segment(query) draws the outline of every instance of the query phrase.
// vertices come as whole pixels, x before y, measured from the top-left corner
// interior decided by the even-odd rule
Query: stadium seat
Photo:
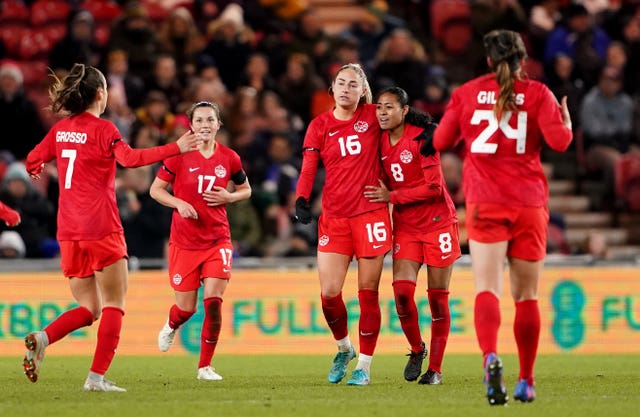
[[[63,23],[52,23],[54,24],[49,24],[45,26],[38,30],[47,40],[51,47],[57,42],[65,36],[67,31],[67,26]]]
[[[439,39],[440,46],[443,52],[449,55],[458,56],[466,53],[473,35],[473,31],[469,19],[465,17],[452,17],[442,23],[440,30],[441,37]]]
[[[26,89],[42,87],[47,77],[48,60],[44,59],[37,60],[19,61],[18,64],[24,77],[24,85]]]
[[[18,56],[18,52],[20,43],[25,33],[29,31],[29,29],[27,26],[20,24],[9,24],[5,25],[3,23],[0,27],[0,37],[3,41],[6,48],[9,56],[14,58]]]
[[[452,19],[458,19],[462,18],[466,19],[470,19],[470,11],[469,2],[465,0],[435,0],[431,2],[430,10],[431,18],[431,30],[434,37],[438,40],[442,40],[444,35],[444,27],[446,22]]]
[[[20,59],[25,60],[35,59],[41,57],[46,56],[51,49],[52,44],[43,31],[39,29],[31,30],[25,32],[18,45],[17,55]]]
[[[121,7],[113,1],[107,0],[86,0],[82,2],[80,7],[87,10],[91,13],[98,24],[103,23],[109,24],[122,13]]]
[[[0,6],[0,26],[4,26],[10,24],[24,24],[28,23],[29,19],[29,10],[23,2],[19,0],[4,0]]]
[[[32,4],[30,9],[31,13],[31,24],[35,27],[50,23],[64,23],[71,9],[69,2],[60,0],[38,0]]]
[[[148,0],[144,0],[140,2],[146,10],[148,14],[150,20],[157,24],[158,24],[164,21],[168,15],[169,11],[165,7],[158,3]]]
[[[627,210],[636,212],[640,211],[640,156],[636,155],[626,155],[615,165],[615,183],[616,195],[619,200]]]

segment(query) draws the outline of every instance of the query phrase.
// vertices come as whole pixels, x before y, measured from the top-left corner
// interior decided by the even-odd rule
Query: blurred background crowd
[[[22,225],[0,234],[0,257],[57,257],[55,214],[57,202],[57,173],[54,166],[47,167],[44,180],[31,182],[21,161],[56,120],[47,109],[48,67],[61,77],[76,61],[101,68],[107,78],[110,98],[104,117],[114,122],[131,147],[148,147],[173,141],[190,127],[184,111],[194,102],[209,101],[220,104],[224,124],[216,139],[241,154],[253,191],[252,199],[227,207],[237,257],[309,256],[315,254],[315,228],[293,222],[296,183],[301,162],[301,146],[308,121],[334,104],[327,90],[335,70],[345,63],[360,62],[366,70],[373,92],[394,84],[407,90],[414,106],[440,119],[453,88],[487,70],[481,36],[493,29],[509,29],[522,33],[530,55],[525,69],[529,77],[546,83],[558,98],[568,96],[576,138],[568,154],[542,153],[551,189],[549,251],[562,254],[587,253],[600,258],[640,254],[640,223],[636,214],[640,209],[640,8],[639,0],[399,0],[395,1],[331,0],[165,0],[119,1],[5,0],[0,3],[0,126],[0,200],[22,213]],[[171,211],[151,200],[147,192],[158,166],[118,171],[117,195],[130,255],[140,258],[164,258]],[[443,171],[464,223],[460,153],[442,155]],[[323,176],[318,175],[313,200],[317,216]]]

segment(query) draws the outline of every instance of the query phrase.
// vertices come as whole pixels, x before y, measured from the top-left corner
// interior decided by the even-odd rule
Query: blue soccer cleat
[[[351,346],[348,352],[339,351],[334,358],[333,363],[328,375],[328,381],[331,383],[339,383],[346,375],[347,370],[347,366],[350,361],[356,357],[355,349]]]
[[[522,402],[530,402],[534,401],[536,397],[534,387],[529,385],[526,379],[521,379],[517,384],[514,393],[514,399],[518,400]]]
[[[357,369],[353,371],[351,378],[347,381],[346,385],[357,386],[362,386],[369,385],[370,381],[369,374],[363,369]]]
[[[506,389],[503,380],[503,375],[502,362],[498,356],[494,353],[491,353],[486,357],[484,382],[487,390],[487,397],[490,405],[503,405],[507,403],[508,397]]]

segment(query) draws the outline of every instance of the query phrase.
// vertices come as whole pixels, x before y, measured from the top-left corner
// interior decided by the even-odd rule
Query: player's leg
[[[205,317],[203,323],[201,335],[201,346],[200,351],[198,379],[205,380],[221,380],[222,378],[211,366],[211,362],[216,349],[221,329],[222,319],[222,308],[223,295],[228,284],[228,279],[214,278],[204,278],[204,301],[203,299]]]
[[[420,328],[417,307],[414,299],[418,272],[422,263],[408,259],[394,258],[393,263],[393,289],[396,308],[400,323],[406,338],[409,343],[410,347],[409,359],[404,370],[404,378],[408,381],[416,381],[422,370],[422,364],[427,352],[426,346],[422,339]]]

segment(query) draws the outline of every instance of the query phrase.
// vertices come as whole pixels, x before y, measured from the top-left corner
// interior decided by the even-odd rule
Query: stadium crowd
[[[112,121],[133,148],[146,148],[175,141],[190,127],[185,112],[190,104],[206,100],[220,105],[223,125],[216,138],[239,154],[254,192],[251,199],[229,205],[228,212],[236,256],[307,256],[315,253],[316,229],[294,222],[295,192],[301,164],[301,145],[308,123],[334,103],[327,90],[336,70],[349,61],[363,65],[374,93],[395,85],[407,90],[412,105],[439,120],[454,88],[488,70],[481,37],[493,29],[509,29],[523,34],[529,58],[526,70],[530,77],[544,81],[559,99],[567,95],[577,141],[572,146],[579,157],[576,163],[614,189],[616,163],[625,155],[640,154],[640,3],[635,0],[570,1],[566,0],[489,0],[355,1],[361,11],[341,30],[329,31],[311,2],[296,0],[274,2],[266,0],[120,1],[7,0],[0,7],[0,121],[4,130],[0,145],[1,201],[19,212],[23,221],[15,228],[25,244],[20,251],[5,251],[4,245],[17,244],[15,237],[0,240],[1,252],[36,258],[57,256],[55,215],[58,195],[55,167],[48,167],[39,183],[30,183],[22,161],[55,120],[44,107],[47,100],[46,67],[62,77],[77,62],[98,67],[108,79],[109,99],[104,117]],[[159,165],[154,166],[117,171],[117,197],[130,257],[164,258],[172,213],[149,197],[149,188]],[[455,151],[442,154],[442,168],[455,205],[463,206],[459,156]],[[320,168],[311,196],[312,213],[317,219],[324,176]],[[55,8],[36,22],[37,10],[50,2]]]

